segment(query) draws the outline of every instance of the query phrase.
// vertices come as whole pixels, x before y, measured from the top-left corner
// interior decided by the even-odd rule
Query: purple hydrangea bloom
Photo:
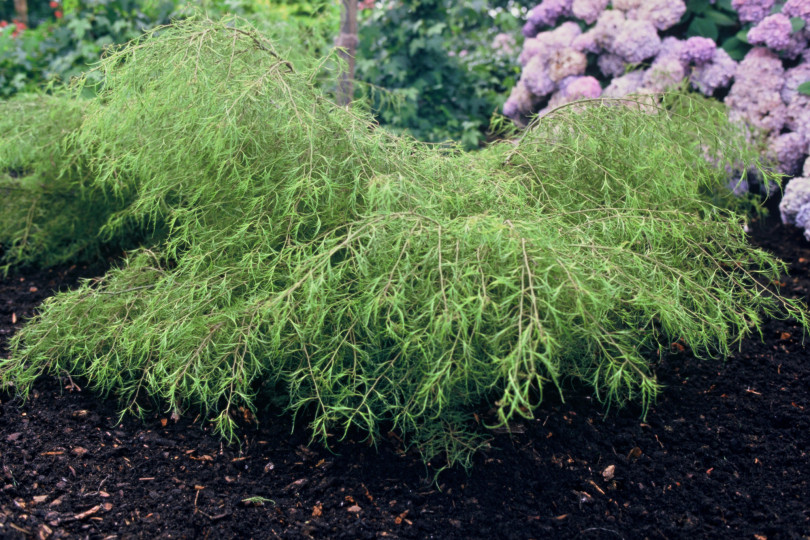
[[[593,24],[599,16],[606,8],[610,0],[574,0],[572,6],[572,12],[575,17],[582,20],[588,24]]]
[[[599,17],[593,28],[586,33],[592,34],[595,42],[601,49],[610,49],[615,40],[616,36],[626,21],[624,14],[620,10],[605,10]]]
[[[504,116],[506,116],[510,118],[514,118],[518,113],[518,107],[517,100],[513,100],[511,96],[504,102],[503,111]]]
[[[583,32],[578,24],[572,21],[568,21],[560,25],[553,30],[546,31],[536,37],[548,47],[557,49],[570,46],[573,40]]]
[[[535,96],[544,96],[549,94],[556,89],[555,83],[551,78],[548,71],[547,66],[543,58],[536,56],[530,60],[524,69],[521,78],[526,88]]]
[[[641,70],[637,70],[626,74],[620,77],[614,78],[604,90],[602,94],[603,97],[620,98],[636,92],[641,88],[645,72]]]
[[[525,39],[523,49],[518,59],[520,64],[525,66],[533,57],[539,56],[545,59],[557,50],[569,47],[575,38],[581,34],[581,28],[574,22],[568,21],[554,29],[539,33],[535,38]]]
[[[681,44],[678,53],[679,60],[685,65],[692,64],[701,66],[713,60],[717,47],[715,41],[709,38],[696,36],[688,39]]]
[[[810,0],[787,0],[782,10],[783,14],[789,17],[799,17],[805,20],[806,23],[810,24]]]
[[[743,22],[759,22],[770,14],[772,8],[776,0],[731,0],[731,5],[738,13],[739,19]]]
[[[785,111],[785,127],[790,130],[801,134],[806,140],[810,141],[810,96],[796,93],[787,104]]]
[[[782,50],[787,48],[790,42],[792,31],[792,26],[789,18],[782,13],[777,13],[766,17],[748,32],[747,37],[748,41],[753,45],[764,45],[775,50]]]
[[[659,30],[666,30],[678,23],[686,11],[686,4],[681,0],[645,0],[639,6],[635,13],[637,19],[650,21]]]
[[[612,5],[615,10],[626,11],[634,10],[638,8],[642,4],[642,0],[613,0]]]
[[[522,28],[522,34],[527,38],[533,38],[539,32],[539,28],[531,22],[526,21]]]
[[[509,97],[504,104],[504,115],[513,119],[518,120],[520,116],[529,114],[536,104],[536,98],[530,93],[521,79],[512,90]]]
[[[572,15],[572,6],[573,0],[545,0],[530,10],[527,16],[527,20],[538,28],[554,26],[559,18]]]
[[[547,105],[538,115],[542,116],[554,109],[565,104],[582,99],[594,99],[600,96],[602,91],[598,81],[594,78],[589,76],[585,77],[571,76],[560,82],[559,90],[551,96]]]
[[[685,77],[686,73],[684,67],[680,61],[673,56],[661,56],[653,62],[649,69],[645,73],[643,81],[643,87],[654,92],[663,92],[671,88],[679,86]]]
[[[602,74],[608,77],[618,77],[624,74],[626,69],[626,63],[623,58],[611,53],[606,53],[598,56],[597,64]]]
[[[662,39],[660,50],[658,58],[664,56],[678,58],[679,60],[679,54],[684,42],[677,38],[672,36],[669,36]]]
[[[784,103],[790,103],[793,98],[798,94],[798,86],[807,81],[810,81],[810,61],[807,61],[787,70],[784,77],[784,84],[781,90],[781,97]]]
[[[581,77],[573,77],[572,80],[568,81],[564,89],[564,93],[569,100],[590,99],[598,98],[602,93],[602,89],[598,80],[591,76],[583,76]]]
[[[805,53],[808,46],[808,38],[810,38],[810,34],[807,27],[797,32],[792,33],[787,46],[783,49],[779,51],[781,57],[790,60],[795,60],[804,53]]]
[[[597,54],[600,50],[600,48],[596,41],[594,31],[588,31],[578,36],[572,41],[571,46],[572,48],[581,52],[587,52]]]
[[[799,177],[791,180],[786,186],[779,206],[782,222],[786,224],[795,224],[795,218],[803,206],[810,206],[810,178],[806,177]]]
[[[737,68],[734,82],[724,102],[730,107],[730,118],[735,121],[741,120],[768,132],[779,132],[785,123],[786,109],[782,101],[780,93],[783,86],[784,72],[781,59],[773,52],[763,47],[755,47],[749,51]]]
[[[692,70],[690,78],[691,85],[705,95],[710,97],[717,89],[727,87],[733,80],[738,66],[737,62],[731,58],[725,50],[721,48],[717,48],[712,61],[706,64],[694,67]]]
[[[739,178],[732,178],[728,183],[728,187],[732,192],[736,196],[740,197],[748,193],[750,189],[749,183],[747,178],[741,177]]]
[[[526,66],[532,58],[541,54],[544,52],[545,48],[544,44],[536,38],[529,38],[524,41],[523,48],[519,56],[518,60],[521,66]]]
[[[798,213],[796,214],[795,221],[796,226],[805,229],[804,234],[805,239],[810,240],[810,204],[805,204],[807,205],[802,206]]]
[[[623,58],[629,63],[638,63],[655,56],[659,53],[661,45],[661,40],[654,25],[650,22],[645,20],[627,20],[621,27],[619,32],[615,37],[612,47],[612,52]]]
[[[772,157],[774,157],[779,164],[779,171],[788,175],[794,175],[799,171],[807,153],[807,143],[799,133],[793,132],[774,136],[769,140],[768,147],[768,151]]]
[[[584,73],[587,66],[587,59],[586,55],[569,47],[557,50],[548,57],[548,72],[551,79],[556,82],[561,80],[567,77],[580,75]]]

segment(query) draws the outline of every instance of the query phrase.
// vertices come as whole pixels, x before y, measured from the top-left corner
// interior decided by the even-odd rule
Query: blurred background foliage
[[[321,54],[328,52],[330,35],[336,31],[339,12],[339,5],[322,1],[206,0],[188,3],[174,0],[53,0],[49,3],[29,0],[28,24],[21,21],[15,12],[14,0],[0,0],[0,97],[9,97],[17,93],[40,90],[53,81],[67,81],[83,72],[98,61],[106,46],[127,42],[148,30],[199,10],[216,19],[226,14],[240,15],[250,20],[261,29],[283,40],[292,57],[305,51]]]
[[[425,141],[459,140],[468,148],[477,147],[485,138],[492,114],[499,110],[520,72],[516,59],[522,40],[519,29],[531,0],[476,0],[464,4],[447,0],[365,1],[360,3],[356,98],[368,97],[381,123],[398,132],[408,132]],[[339,25],[340,3],[336,0],[205,0],[189,4],[171,0],[95,0],[29,1],[28,24],[24,24],[15,14],[14,0],[0,0],[0,98],[42,89],[54,81],[68,81],[98,61],[105,47],[126,42],[148,29],[183,16],[197,8],[214,18],[230,13],[245,17],[262,30],[282,40],[282,47],[292,59],[314,52],[323,57],[333,48]],[[323,84],[334,84],[329,74],[335,63],[326,63]]]
[[[450,0],[420,0],[405,2],[394,0],[379,0],[372,9],[361,11],[357,65],[357,78],[371,84],[371,101],[380,121],[398,131],[408,131],[419,139],[437,142],[449,139],[460,140],[466,148],[478,147],[484,138],[493,113],[500,111],[509,89],[516,83],[520,73],[516,58],[523,40],[520,31],[527,9],[536,2],[529,0],[505,0],[458,2]],[[375,88],[388,89],[389,94],[373,92]]]
[[[357,50],[355,98],[366,99],[381,124],[396,132],[407,132],[419,139],[434,142],[457,140],[467,149],[480,147],[488,138],[492,115],[501,111],[505,99],[521,74],[517,58],[524,40],[520,30],[529,8],[538,0],[471,0],[463,3],[446,0],[359,0],[359,45]],[[154,27],[201,9],[213,19],[229,13],[245,17],[261,30],[277,39],[289,59],[327,56],[333,50],[340,23],[340,0],[201,0],[189,3],[173,0],[28,0],[27,21],[20,20],[16,5],[24,0],[0,0],[0,98],[43,89],[54,81],[68,81],[98,61],[106,46],[123,43]],[[717,40],[734,58],[741,58],[748,49],[744,33],[729,0],[688,0],[688,10],[680,24],[669,33],[682,36],[701,35]],[[334,86],[336,61],[324,62],[321,84]]]

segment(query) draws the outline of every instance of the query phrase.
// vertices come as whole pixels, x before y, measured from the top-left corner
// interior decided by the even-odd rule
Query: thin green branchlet
[[[494,405],[501,424],[533,414],[548,390],[562,393],[567,380],[582,380],[604,404],[640,403],[646,412],[661,389],[655,377],[656,355],[678,340],[700,357],[726,356],[767,317],[793,317],[807,328],[805,307],[767,288],[785,269],[784,263],[749,245],[727,188],[727,166],[760,164],[717,104],[681,93],[565,107],[539,120],[515,142],[499,142],[476,154],[424,144],[380,130],[361,106],[338,107],[310,85],[314,73],[282,59],[272,44],[243,22],[195,20],[163,27],[108,54],[98,65],[104,85],[92,101],[66,96],[40,102],[49,113],[32,117],[29,128],[36,134],[55,118],[62,131],[31,139],[31,154],[10,156],[9,144],[0,141],[0,171],[15,163],[43,185],[25,187],[23,203],[8,189],[9,209],[19,216],[32,197],[68,186],[77,196],[64,211],[94,210],[104,220],[75,230],[76,240],[96,247],[142,245],[104,276],[49,299],[11,342],[12,357],[0,361],[0,380],[25,395],[40,374],[68,372],[136,414],[154,402],[172,412],[203,411],[227,439],[236,437],[234,411],[243,406],[259,416],[258,404],[269,399],[281,404],[320,441],[359,430],[373,442],[392,429],[429,460],[467,467],[488,438],[472,419],[475,412]],[[15,263],[49,261],[47,251],[58,249],[48,227],[58,218],[40,206],[28,229],[36,229]],[[13,264],[22,233],[0,238]],[[0,186],[19,186],[29,180],[7,177]],[[63,103],[76,113],[57,115]]]

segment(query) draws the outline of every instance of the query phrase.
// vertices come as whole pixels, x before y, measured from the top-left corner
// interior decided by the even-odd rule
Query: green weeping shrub
[[[120,255],[125,247],[134,247],[155,233],[144,234],[138,227],[130,227],[126,235],[106,237],[100,233],[107,220],[117,211],[124,208],[126,202],[101,189],[89,185],[90,170],[71,153],[66,150],[66,140],[79,129],[87,103],[64,90],[52,95],[22,95],[0,103],[0,274],[7,273],[11,267],[50,266],[67,262],[92,262],[107,254]]]
[[[0,380],[25,395],[39,374],[69,372],[136,413],[152,401],[176,414],[203,410],[226,437],[235,433],[234,411],[243,406],[262,417],[257,404],[272,399],[309,426],[317,440],[359,429],[373,441],[393,429],[429,459],[470,466],[473,452],[486,442],[486,432],[470,420],[483,407],[495,407],[502,422],[533,414],[549,389],[559,393],[570,379],[582,380],[606,404],[634,400],[647,408],[659,390],[651,357],[677,339],[702,356],[722,356],[760,326],[763,316],[791,316],[808,325],[803,306],[766,290],[784,264],[747,243],[740,216],[722,208],[728,167],[757,160],[714,103],[680,94],[655,99],[590,102],[566,106],[540,120],[518,140],[499,143],[472,155],[392,135],[377,127],[360,105],[341,109],[310,86],[316,71],[300,70],[278,56],[272,44],[239,21],[196,20],[160,29],[109,54],[99,65],[105,85],[94,100],[82,103],[83,119],[63,140],[60,173],[87,189],[121,205],[106,214],[99,242],[122,240],[134,231],[166,230],[101,278],[50,299],[13,340],[11,358],[0,361]]]

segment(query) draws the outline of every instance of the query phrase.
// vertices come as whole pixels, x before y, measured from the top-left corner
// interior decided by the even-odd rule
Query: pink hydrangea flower
[[[739,18],[743,22],[759,22],[770,14],[771,10],[775,3],[775,0],[731,0],[731,5],[738,13]]]
[[[782,50],[787,48],[790,42],[792,31],[792,26],[789,18],[782,13],[777,13],[766,17],[750,30],[747,35],[748,42],[754,45],[764,45],[775,50]]]

